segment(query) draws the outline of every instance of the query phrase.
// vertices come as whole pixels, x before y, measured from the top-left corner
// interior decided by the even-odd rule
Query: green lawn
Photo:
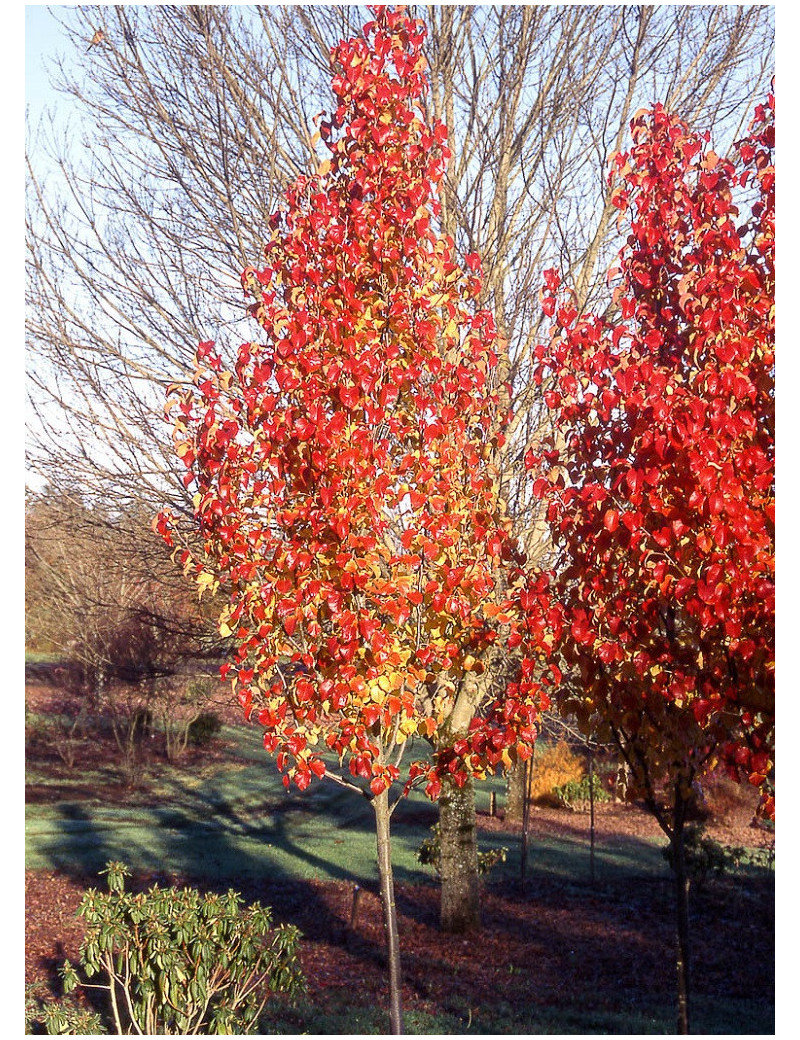
[[[95,877],[109,859],[121,859],[137,873],[163,873],[191,879],[225,881],[243,889],[249,879],[295,880],[310,879],[373,883],[377,878],[373,814],[366,801],[330,782],[315,782],[306,793],[285,790],[271,757],[264,753],[258,729],[239,726],[222,730],[231,751],[224,761],[192,771],[165,769],[150,774],[122,805],[104,800],[103,789],[111,779],[111,771],[59,776],[60,801],[26,806],[26,867]],[[473,1007],[449,1001],[434,1012],[409,1006],[405,1030],[413,1034],[660,1034],[674,1031],[674,1006],[655,1002],[644,987],[621,998],[599,993],[579,1001],[567,987],[556,1007],[536,1001],[536,972],[520,974],[520,999],[511,1006],[501,999],[489,1006]],[[267,1008],[259,1030],[263,1034],[373,1034],[387,1032],[386,1011],[348,994],[319,1006],[306,1001],[291,1009],[275,1003]],[[552,840],[536,833],[534,816],[528,859],[530,883],[545,878],[565,893],[589,888],[588,820],[576,815],[573,836]],[[620,840],[596,852],[596,894],[607,880],[615,886],[669,876],[659,840]],[[396,879],[401,883],[431,880],[432,872],[415,861],[415,852],[437,818],[436,807],[417,793],[400,804],[393,819],[393,855]],[[694,1031],[704,1033],[774,1033],[774,1010],[770,999],[757,1002],[733,995],[726,1002],[694,1000]],[[501,830],[481,835],[481,849],[506,845],[509,858],[491,874],[492,886],[520,878],[519,832]],[[477,785],[478,810],[488,810],[492,790],[503,805],[503,781],[495,780]],[[29,782],[47,785],[48,776],[31,772]]]
[[[243,726],[224,729],[222,736],[235,747],[231,763],[195,773],[166,771],[148,783],[145,792],[132,792],[127,805],[110,805],[103,802],[103,774],[76,774],[76,783],[95,787],[95,798],[63,796],[57,804],[30,804],[26,810],[26,867],[33,869],[60,869],[95,874],[110,859],[123,859],[137,872],[168,870],[177,875],[220,878],[277,877],[365,882],[377,880],[373,814],[367,802],[330,781],[315,782],[307,792],[286,791],[272,759],[263,751],[257,730]],[[436,808],[420,793],[414,793],[399,806],[393,818],[393,851],[397,882],[431,878],[430,870],[417,863],[414,854],[436,819]],[[557,841],[537,838],[529,853],[530,869],[582,880],[588,870],[587,840],[580,836]],[[599,879],[605,872],[662,875],[667,871],[657,842],[626,845],[597,854],[595,867]],[[481,836],[481,849],[504,845],[509,850],[507,862],[495,868],[492,878],[519,877],[519,834],[510,831]],[[488,811],[491,790],[502,805],[503,782],[494,779],[478,785],[477,808]]]

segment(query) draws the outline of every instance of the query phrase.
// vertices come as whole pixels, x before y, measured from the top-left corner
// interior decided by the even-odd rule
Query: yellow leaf
[[[196,581],[199,591],[199,596],[202,597],[203,592],[209,589],[215,592],[218,587],[218,583],[212,574],[206,572],[202,572],[196,577]]]

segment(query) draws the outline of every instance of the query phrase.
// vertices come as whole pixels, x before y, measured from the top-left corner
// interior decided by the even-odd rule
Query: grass
[[[56,663],[59,659],[58,655],[50,651],[38,651],[25,648],[25,664],[32,663],[36,664],[43,663]]]
[[[110,858],[123,858],[135,871],[163,871],[165,863],[175,875],[224,878],[273,877],[368,882],[376,881],[374,821],[368,803],[331,782],[315,782],[307,792],[285,791],[272,759],[263,751],[257,731],[243,726],[223,729],[222,737],[232,746],[231,762],[192,773],[165,770],[149,779],[143,793],[132,792],[126,805],[104,803],[103,789],[109,778],[105,772],[75,773],[76,797],[69,797],[69,780],[60,779],[60,802],[26,807],[26,866],[31,869],[58,869],[95,875]],[[414,854],[436,820],[436,809],[422,794],[414,793],[399,806],[393,818],[393,850],[396,878],[400,882],[430,879],[432,873],[417,862]],[[570,880],[584,879],[589,868],[587,835],[555,840],[537,838],[529,849],[528,868]],[[624,871],[634,876],[664,876],[666,869],[658,841],[629,843],[597,852],[595,866],[598,879]],[[501,830],[481,837],[481,850],[504,845],[509,850],[507,862],[494,868],[493,881],[520,876],[519,833]],[[477,810],[488,811],[492,789],[502,804],[502,781],[495,779],[477,786]],[[46,777],[31,775],[28,782],[44,782]],[[97,792],[93,798],[86,798],[87,785]]]
[[[128,805],[104,804],[100,785],[96,799],[70,798],[68,789],[59,803],[26,807],[26,866],[32,869],[61,869],[94,873],[110,858],[123,858],[136,871],[162,871],[166,863],[174,874],[227,878],[270,875],[297,878],[372,880],[376,877],[374,827],[370,805],[331,783],[317,783],[308,793],[286,792],[272,760],[264,753],[255,731],[240,727],[224,731],[223,736],[235,744],[234,762],[194,775],[167,770],[150,782],[142,797],[133,793]],[[401,827],[396,849],[399,880],[420,873],[413,855],[431,823]],[[75,778],[82,788],[101,777],[82,774]],[[434,811],[425,809],[433,823]]]

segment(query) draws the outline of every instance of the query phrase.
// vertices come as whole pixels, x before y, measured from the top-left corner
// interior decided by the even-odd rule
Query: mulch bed
[[[492,1006],[558,1005],[564,999],[614,1011],[635,1006],[644,988],[649,1001],[669,1003],[674,999],[672,893],[668,881],[660,879],[597,884],[566,882],[535,871],[536,840],[570,837],[588,841],[587,816],[543,807],[532,810],[530,842],[530,873],[526,884],[485,885],[482,898],[483,927],[479,937],[442,935],[438,927],[439,893],[436,884],[399,885],[396,892],[402,953],[405,1006],[433,1012]],[[295,924],[303,934],[301,958],[310,1000],[322,1006],[339,1000],[357,1005],[386,1005],[386,979],[382,916],[376,891],[364,890],[352,929],[353,886],[345,882],[275,881],[237,885],[247,901],[258,900],[272,907],[276,921]],[[735,997],[774,1001],[774,883],[722,879],[694,891],[691,905],[694,970],[693,993],[711,998]],[[57,970],[66,957],[76,961],[83,926],[76,913],[84,889],[99,883],[97,878],[47,871],[25,871],[26,925],[25,980],[45,983],[54,994],[60,991]],[[729,845],[772,847],[775,834],[752,826],[755,798],[722,784],[715,792],[714,815],[707,828],[712,837]],[[597,807],[597,845],[645,838],[665,840],[654,820],[639,807],[604,803]],[[54,798],[54,787],[48,785],[26,791],[30,802]],[[503,821],[482,815],[478,824],[484,832],[508,828]],[[47,690],[32,682],[26,692],[44,700]],[[181,883],[189,879],[160,877],[159,882]],[[137,878],[135,883],[146,886],[157,879]],[[51,773],[57,776],[59,763],[53,760]],[[114,795],[106,786],[103,798]]]
[[[596,889],[537,876],[534,868],[526,885],[485,886],[482,902],[483,927],[478,944],[471,937],[445,936],[438,930],[438,889],[434,884],[398,885],[397,896],[406,1005],[430,1011],[535,1001],[540,1004],[558,1004],[568,986],[572,1001],[584,990],[594,1007],[605,993],[616,1010],[623,998],[634,1000],[645,980],[649,999],[671,1001],[674,991],[672,906],[670,886],[662,880],[642,880],[638,885],[601,883]],[[362,1005],[385,1001],[386,980],[382,918],[377,892],[363,891],[354,928],[349,927],[354,889],[347,882],[265,882],[240,886],[247,901],[257,899],[272,907],[277,921],[295,923],[303,933],[302,960],[310,999],[323,1005],[338,998]],[[772,885],[719,881],[694,893],[692,905],[695,971],[694,992],[710,997],[738,996],[774,1000],[774,906]],[[45,981],[57,992],[57,968],[66,957],[76,959],[82,927],[75,915],[84,887],[97,884],[97,879],[30,870],[26,874],[26,982]],[[598,843],[654,835],[654,822],[639,809],[611,805],[600,814]],[[531,848],[535,855],[536,836],[563,836],[567,829],[585,831],[585,821],[562,811],[542,809],[534,813]],[[740,823],[725,828],[727,839],[752,845],[771,841],[771,836]],[[490,830],[500,823],[483,816],[481,826]]]

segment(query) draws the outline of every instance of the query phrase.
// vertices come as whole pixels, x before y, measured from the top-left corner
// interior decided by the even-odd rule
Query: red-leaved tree
[[[478,306],[480,279],[477,255],[457,263],[452,242],[437,231],[437,190],[447,156],[444,126],[426,124],[422,103],[425,86],[422,24],[399,10],[375,8],[362,37],[339,43],[331,57],[337,108],[318,128],[329,154],[315,174],[295,181],[275,217],[264,268],[243,274],[262,341],[244,343],[230,369],[210,342],[199,345],[193,385],[173,391],[169,408],[194,501],[199,544],[177,548],[184,566],[200,587],[225,591],[220,630],[235,642],[235,660],[225,666],[248,718],[258,722],[286,782],[303,789],[324,776],[368,797],[375,812],[380,882],[389,951],[391,1028],[401,1033],[399,948],[393,892],[389,821],[398,797],[417,783],[432,797],[531,754],[538,709],[545,704],[541,660],[547,649],[544,589],[523,573],[502,507],[492,463],[506,417],[499,413],[493,317]],[[155,526],[169,541],[182,539],[178,520],[162,513]],[[511,675],[497,683],[494,659],[519,662]]]
[[[721,158],[708,148],[708,136],[694,133],[660,106],[638,113],[632,123],[633,147],[613,160],[614,200],[628,233],[615,270],[616,287],[606,315],[578,314],[556,273],[548,272],[541,305],[553,320],[552,339],[538,350],[538,378],[554,422],[554,436],[527,459],[556,549],[553,592],[565,615],[557,646],[568,680],[559,692],[559,705],[603,739],[615,739],[630,768],[633,793],[644,798],[671,841],[677,889],[680,1029],[687,1032],[688,928],[683,830],[695,780],[718,762],[763,790],[763,811],[773,815],[774,670],[774,98],[770,96],[730,158]]]

